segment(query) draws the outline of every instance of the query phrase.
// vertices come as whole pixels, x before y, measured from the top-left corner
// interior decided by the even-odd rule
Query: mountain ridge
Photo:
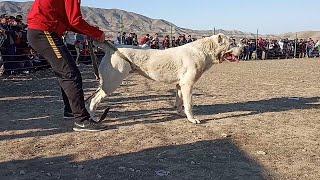
[[[119,31],[131,32],[135,32],[139,34],[150,33],[170,34],[172,30],[174,35],[183,34],[190,34],[196,36],[207,36],[213,34],[213,30],[195,30],[179,27],[173,23],[170,22],[163,19],[155,19],[133,12],[129,12],[124,10],[118,9],[107,9],[91,7],[83,6],[82,8],[82,12],[84,19],[93,25],[99,26],[103,30],[112,34],[114,34]],[[31,7],[33,2],[22,2],[4,1],[0,1],[0,13],[5,13],[9,15],[15,15],[20,14],[24,17],[26,17]],[[230,31],[220,29],[215,31],[218,33],[223,33],[228,35],[243,36],[254,36],[254,33],[248,33],[236,30]]]

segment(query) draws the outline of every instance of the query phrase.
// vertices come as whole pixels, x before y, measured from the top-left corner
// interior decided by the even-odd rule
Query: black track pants
[[[36,30],[28,29],[28,33],[27,36],[29,44],[42,56],[48,61],[59,80],[59,85],[60,83],[64,103],[65,105],[65,111],[69,111],[71,110],[75,117],[75,121],[80,121],[89,120],[90,116],[85,107],[84,96],[82,85],[82,80],[80,72],[76,65],[75,61],[61,39],[57,34],[44,31],[40,31]]]

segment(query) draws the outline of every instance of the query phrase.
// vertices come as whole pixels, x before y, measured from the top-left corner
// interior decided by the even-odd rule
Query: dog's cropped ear
[[[220,33],[217,35],[217,41],[219,45],[221,45],[225,44],[226,40],[225,42],[226,36],[224,34]]]
[[[216,35],[219,37],[217,37],[218,39],[218,43],[221,44],[223,43],[223,35],[221,34]]]

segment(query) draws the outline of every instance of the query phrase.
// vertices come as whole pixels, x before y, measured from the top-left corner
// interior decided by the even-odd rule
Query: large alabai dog
[[[243,48],[239,47],[230,47],[230,39],[226,36],[222,34],[218,34],[213,36],[201,39],[183,46],[168,49],[164,50],[121,48],[116,49],[111,45],[107,43],[94,43],[98,46],[106,53],[99,66],[100,86],[93,98],[91,100],[89,108],[92,116],[94,117],[94,113],[99,103],[108,95],[114,92],[121,84],[124,79],[128,76],[130,72],[136,72],[141,75],[152,80],[175,85],[177,90],[176,105],[178,113],[186,116],[189,121],[193,123],[201,123],[198,119],[194,118],[192,111],[192,90],[194,85],[204,72],[210,68],[214,64],[220,63],[225,60],[234,61],[240,54]]]

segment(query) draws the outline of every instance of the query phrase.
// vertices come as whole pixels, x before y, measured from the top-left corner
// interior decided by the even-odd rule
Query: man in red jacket
[[[72,31],[89,36],[98,41],[104,41],[105,37],[105,34],[97,28],[90,25],[82,18],[80,4],[80,0],[35,0],[35,1],[28,17],[28,43],[49,62],[53,70],[58,77],[64,103],[65,107],[64,112],[64,117],[74,117],[75,121],[73,130],[78,131],[88,131],[92,132],[104,130],[105,127],[92,120],[88,112],[85,107],[84,96],[82,85],[82,80],[80,72],[72,56],[62,41],[62,35],[67,31]]]

